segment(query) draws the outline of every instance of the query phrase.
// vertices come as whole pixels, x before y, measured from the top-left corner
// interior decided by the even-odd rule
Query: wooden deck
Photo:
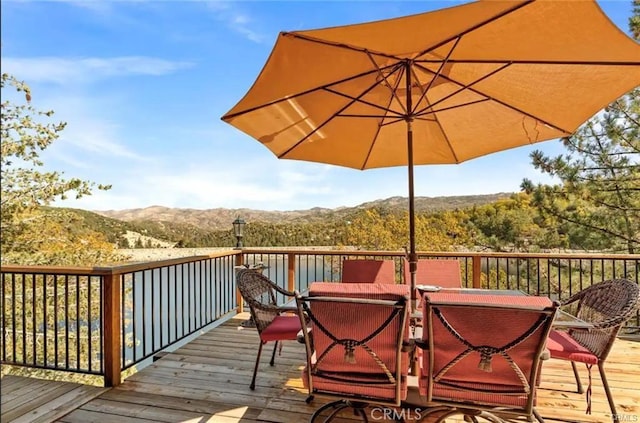
[[[53,421],[72,423],[103,422],[260,422],[295,423],[307,421],[310,415],[323,401],[317,398],[312,405],[305,404],[306,392],[302,387],[300,372],[304,362],[304,346],[294,342],[286,343],[273,368],[268,365],[271,348],[264,350],[255,392],[248,389],[253,368],[258,337],[254,330],[238,327],[247,316],[243,314],[198,338],[130,377],[119,387],[98,392],[87,392],[64,385],[36,388],[36,383],[9,376],[2,379],[2,422]],[[538,409],[547,421],[592,422],[611,422],[609,409],[597,370],[593,371],[593,402],[591,415],[585,415],[585,396],[574,392],[575,386],[569,363],[551,359],[544,366]],[[625,422],[640,422],[640,342],[619,339],[616,343],[606,369],[619,412]],[[16,405],[20,383],[25,387],[21,392],[32,391],[31,398],[23,395],[21,405]],[[59,404],[67,403],[70,396],[75,398],[74,409],[64,408]],[[48,415],[43,413],[47,409],[56,409],[59,413]],[[587,379],[586,368],[582,373],[585,383]],[[33,389],[26,387],[25,383],[33,383]]]
[[[109,389],[73,383],[38,379],[18,376],[6,375],[0,381],[0,422],[51,422],[67,414],[88,401],[107,391]]]

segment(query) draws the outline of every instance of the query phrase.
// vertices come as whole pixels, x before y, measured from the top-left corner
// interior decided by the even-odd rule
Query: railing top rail
[[[640,259],[640,254],[617,254],[595,253],[529,253],[507,252],[480,252],[458,251],[417,251],[418,256],[447,257],[484,257],[517,258],[586,259],[625,259],[636,260]],[[343,250],[327,249],[277,248],[244,248],[241,253],[248,254],[306,254],[329,255],[370,256],[404,257],[405,251],[385,251],[355,250],[341,249]]]
[[[393,258],[406,256],[403,251],[338,250],[291,248],[247,248],[239,250],[227,250],[204,255],[184,257],[154,261],[131,263],[113,266],[93,267],[41,266],[0,265],[1,273],[15,273],[61,275],[104,276],[141,271],[182,264],[220,257],[235,256],[241,254],[283,254],[306,255],[351,256],[372,256]],[[422,257],[447,257],[514,258],[529,259],[534,258],[557,259],[615,260],[640,260],[640,254],[613,254],[591,253],[529,253],[465,252],[450,252],[418,251],[417,254]]]
[[[121,274],[146,270],[182,264],[220,257],[233,256],[241,254],[241,250],[228,250],[204,255],[175,258],[156,261],[129,263],[115,266],[93,267],[46,266],[36,266],[4,265],[0,266],[1,273],[18,273],[60,275],[104,276],[116,274]]]

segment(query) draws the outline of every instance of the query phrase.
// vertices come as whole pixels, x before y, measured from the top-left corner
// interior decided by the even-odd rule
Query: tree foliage
[[[633,0],[633,10],[632,15],[629,19],[629,25],[632,35],[636,40],[640,40],[640,0]]]
[[[39,155],[58,138],[66,123],[49,121],[54,112],[37,110],[31,104],[31,90],[25,83],[3,72],[1,82],[3,101],[1,105],[1,180],[0,213],[1,219],[0,240],[3,263],[20,259],[20,264],[84,264],[85,260],[92,260],[103,256],[107,258],[112,249],[101,234],[94,233],[81,235],[73,231],[74,223],[61,224],[52,222],[41,209],[56,199],[64,199],[71,195],[79,198],[90,194],[96,184],[76,178],[66,178],[59,172],[42,170],[44,165]],[[24,96],[25,102],[15,102],[11,99],[17,93]],[[97,185],[97,189],[109,189],[109,186]],[[10,94],[5,91],[10,88],[16,91]]]
[[[558,179],[561,183],[554,185],[533,184],[530,180],[523,180],[522,188],[533,195],[533,204],[545,220],[556,221],[555,228],[571,228],[572,235],[567,241],[571,248],[635,252],[640,251],[640,88],[636,88],[608,106],[605,110],[588,121],[571,136],[562,140],[567,152],[552,158],[537,150],[530,155],[535,168]],[[640,1],[634,0],[634,14],[629,21],[632,33],[637,39],[640,35]]]
[[[530,203],[530,197],[523,193],[514,195],[508,199],[501,200],[491,204],[474,207],[470,210],[469,219],[477,230],[474,244],[482,248],[495,251],[529,251],[547,248],[560,248],[565,246],[561,237],[548,238],[548,231],[544,230],[544,221],[536,217]]]

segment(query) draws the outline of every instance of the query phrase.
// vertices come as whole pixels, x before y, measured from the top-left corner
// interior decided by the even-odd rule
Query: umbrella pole
[[[410,244],[409,255],[409,266],[411,278],[411,296],[412,300],[416,300],[416,288],[417,256],[415,244],[415,212],[414,189],[413,164],[413,142],[411,121],[407,122],[408,127],[407,138],[409,163],[408,168],[409,200],[409,240]],[[412,311],[415,311],[415,301],[412,301]]]
[[[407,139],[408,165],[409,225],[409,240],[410,246],[408,260],[409,258],[411,300],[411,310],[415,312],[416,302],[416,283],[417,261],[415,234],[415,212],[414,189],[414,171],[413,148],[413,134],[412,125],[413,119],[411,83],[411,61],[407,60],[405,65],[406,98],[406,107]]]

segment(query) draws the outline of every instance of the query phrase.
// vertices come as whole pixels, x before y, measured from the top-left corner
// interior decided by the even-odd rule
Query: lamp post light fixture
[[[236,248],[243,248],[242,241],[244,228],[246,224],[246,223],[243,219],[238,216],[232,223],[233,224],[234,234],[236,238],[237,242],[236,244]]]

